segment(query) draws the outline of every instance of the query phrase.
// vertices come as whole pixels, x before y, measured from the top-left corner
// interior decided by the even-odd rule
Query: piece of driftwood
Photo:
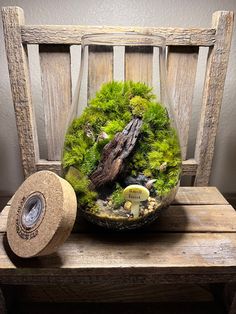
[[[109,142],[103,149],[101,160],[96,170],[90,175],[90,179],[92,183],[92,186],[96,188],[101,186],[109,182],[113,182],[120,172],[122,168],[124,159],[127,158],[132,151],[134,147],[138,137],[142,124],[142,120],[138,118],[133,118],[127,125],[122,132],[120,132],[115,135],[114,139]]]

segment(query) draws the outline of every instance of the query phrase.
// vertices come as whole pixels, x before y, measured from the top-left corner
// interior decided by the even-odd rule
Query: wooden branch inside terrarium
[[[133,149],[137,140],[142,124],[142,120],[139,118],[133,118],[126,126],[123,131],[116,134],[113,140],[110,141],[103,149],[101,159],[99,164],[96,170],[90,175],[90,179],[94,188],[97,188],[109,182],[114,181],[120,172],[125,158],[129,156]]]

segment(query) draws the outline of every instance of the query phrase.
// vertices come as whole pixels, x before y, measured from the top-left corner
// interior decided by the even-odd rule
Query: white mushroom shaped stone
[[[127,201],[130,201],[132,204],[130,209],[132,214],[133,214],[133,218],[138,218],[140,213],[140,202],[147,200],[150,194],[148,189],[141,185],[133,184],[135,185],[130,185],[125,188],[123,192],[124,199]]]

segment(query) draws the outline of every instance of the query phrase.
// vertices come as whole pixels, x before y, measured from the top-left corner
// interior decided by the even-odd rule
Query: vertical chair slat
[[[7,7],[2,9],[3,28],[4,32],[6,53],[7,55],[10,80],[13,100],[15,111],[17,128],[23,166],[24,176],[27,177],[36,171],[36,160],[38,160],[38,144],[35,119],[34,111],[32,105],[32,100],[30,86],[29,67],[28,63],[27,48],[26,46],[22,45],[21,34],[21,27],[24,23],[24,15],[23,10],[18,7]]]
[[[168,50],[168,71],[167,77],[170,94],[176,116],[177,124],[179,130],[181,146],[182,150],[182,157],[185,161],[186,157],[188,140],[189,132],[189,127],[191,116],[191,112],[193,95],[197,68],[198,56],[199,47],[193,46],[170,46]]]
[[[126,47],[125,48],[125,80],[130,80],[143,82],[149,85],[150,86],[152,86],[153,64],[153,48],[149,46],[134,47],[130,47],[128,46]]]
[[[100,88],[102,84],[113,80],[113,47],[109,46],[90,46],[89,49],[88,72],[88,99],[94,97],[96,93]]]
[[[198,131],[195,152],[195,158],[198,163],[198,167],[194,184],[197,186],[201,186],[208,185],[209,181],[212,164],[216,134],[219,118],[220,109],[223,95],[223,90],[226,74],[230,48],[233,26],[233,12],[220,11],[213,14],[212,26],[216,29],[216,41],[215,45],[209,48],[209,49],[203,94],[203,98],[201,110],[201,116]]]
[[[63,138],[71,102],[71,70],[70,47],[67,45],[40,45],[39,50],[40,56],[43,102],[44,106],[45,124],[48,152],[48,160],[61,160],[61,150],[64,138]]]

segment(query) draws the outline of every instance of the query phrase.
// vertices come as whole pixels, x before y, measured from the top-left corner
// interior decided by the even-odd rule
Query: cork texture
[[[7,224],[7,236],[9,244],[13,252],[17,255],[24,258],[50,254],[56,251],[59,246],[63,244],[69,235],[73,227],[75,220],[77,207],[76,196],[73,189],[69,183],[52,172],[48,171],[40,171],[29,177],[20,187],[15,194],[9,212]],[[42,208],[41,213],[37,219],[37,216],[32,218],[36,219],[35,223],[30,227],[25,226],[22,218],[26,210],[31,211],[26,208],[27,203],[33,196],[41,196],[42,202],[41,206]]]

